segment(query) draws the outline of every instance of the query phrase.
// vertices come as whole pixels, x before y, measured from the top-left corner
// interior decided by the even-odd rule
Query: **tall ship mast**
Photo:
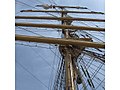
[[[30,5],[21,1],[16,0],[16,3],[18,3],[29,7],[33,9],[27,9],[29,8],[24,9],[20,8],[19,12],[17,12],[15,17],[16,21],[15,25],[16,27],[16,33],[15,37],[16,43],[16,89],[19,90],[29,89],[32,90],[105,90],[105,73],[104,75],[105,69],[105,44],[104,40],[105,30],[104,25],[105,19],[98,18],[94,16],[103,17],[106,15],[102,12],[91,11],[88,7],[71,5],[58,5],[54,3],[52,4],[43,4]],[[20,71],[21,69],[31,76],[33,78],[39,82],[38,87],[34,80],[31,80]],[[103,27],[98,26],[100,25],[103,26]]]

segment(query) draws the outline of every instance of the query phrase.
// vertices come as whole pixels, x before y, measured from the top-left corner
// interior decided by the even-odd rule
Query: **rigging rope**
[[[91,60],[90,60],[86,63],[86,66],[88,66],[88,63],[90,63]],[[87,68],[87,71],[89,67],[91,68],[91,64],[89,64],[89,67]],[[83,55],[82,58],[80,58],[81,59],[79,62],[82,60],[83,60],[83,57],[84,55]],[[92,59],[92,63],[94,59]],[[96,75],[95,76],[96,79],[98,79],[98,78],[96,78]],[[80,65],[82,65],[82,63]],[[92,73],[91,75],[93,75]],[[84,76],[83,74],[82,76]],[[97,72],[100,73],[100,72]],[[85,60],[86,61],[86,59]],[[92,79],[93,80],[93,78]],[[101,68],[100,69],[101,69]],[[98,70],[99,71],[99,70]],[[95,80],[94,81],[95,81]],[[97,81],[96,81],[97,82]],[[87,86],[88,86],[88,85]]]
[[[53,49],[55,48],[46,47],[37,45],[37,42],[36,45],[31,45],[20,43],[14,43],[17,45],[21,45],[31,47],[43,48],[48,49]]]
[[[53,77],[53,70],[52,68],[49,80],[49,89],[47,90],[51,90],[52,83]],[[53,63],[53,67],[54,67],[56,58],[56,55],[54,55]],[[56,53],[57,48],[56,46],[55,53]]]
[[[58,76],[56,76],[57,78],[56,82],[58,82],[59,78],[62,78],[63,72],[64,70],[60,70],[60,67],[62,67],[63,68],[64,65],[62,66],[61,65],[58,65],[58,70],[56,75],[58,75]],[[92,62],[85,64],[88,65],[88,68],[87,69],[91,66],[93,61],[90,60]],[[39,35],[39,34],[30,31],[32,31],[26,30],[27,31],[31,32],[32,33],[36,34],[36,35]],[[51,68],[52,67],[52,71],[54,67],[51,66],[49,63],[47,62]],[[59,81],[60,82],[60,87],[62,85],[62,81]],[[58,86],[58,83],[54,83],[54,85],[56,85],[57,84],[57,86],[54,86],[57,87]],[[55,55],[54,57],[56,57],[56,53],[53,52]],[[51,16],[58,17],[53,15]],[[48,87],[48,89],[51,89],[51,87],[50,88]],[[86,23],[83,24],[88,25]],[[26,3],[23,4],[27,5]],[[95,73],[91,74],[94,75]],[[38,9],[34,7],[35,9]],[[31,7],[30,5],[28,5],[29,6]],[[83,23],[83,22],[80,22]],[[57,55],[58,58],[58,55]],[[41,58],[43,59],[42,57]],[[61,63],[62,63],[62,60]],[[92,76],[95,77],[95,76]],[[59,79],[62,80],[62,79]],[[24,29],[22,28],[22,29]],[[50,49],[52,51],[52,50]],[[50,84],[50,85],[52,85]],[[38,0],[39,1],[39,0]],[[53,0],[52,1],[53,1]],[[57,5],[57,4],[56,4]],[[32,7],[33,7],[33,6]],[[51,15],[51,14],[50,14]],[[36,52],[37,53],[37,52]],[[46,60],[45,61],[46,61]],[[88,64],[89,64],[89,65]],[[96,71],[97,72],[97,71]],[[59,75],[58,74],[59,74]],[[52,81],[51,82],[52,82]],[[61,88],[61,87],[60,88]]]
[[[39,9],[34,6],[32,6],[23,2],[16,0],[18,2],[25,5],[33,8],[39,10]],[[54,17],[58,17],[48,12],[44,12]]]
[[[35,79],[41,83],[41,84],[47,88],[49,87],[47,86],[37,77],[31,72],[26,68],[24,67],[26,66],[24,66],[16,60],[16,63],[20,65],[18,66],[20,66],[27,72]]]
[[[46,62],[49,66],[55,70],[56,69],[52,66],[51,65],[48,61],[41,56],[36,50],[33,49],[35,48],[31,48],[38,56],[42,58],[44,62]]]
[[[32,33],[39,36],[43,37],[45,37],[39,34],[29,30],[25,28],[23,28],[16,26],[21,29]]]
[[[103,64],[100,64],[93,74],[92,74],[91,78],[93,81],[94,78],[101,68]],[[87,85],[88,87],[88,84]]]

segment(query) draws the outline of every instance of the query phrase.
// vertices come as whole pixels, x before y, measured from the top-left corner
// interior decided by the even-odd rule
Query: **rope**
[[[49,87],[47,86],[37,77],[31,72],[26,68],[24,67],[26,66],[24,66],[16,60],[16,63],[20,65],[18,66],[20,66],[27,72],[35,79],[41,83],[41,84],[47,88]]]

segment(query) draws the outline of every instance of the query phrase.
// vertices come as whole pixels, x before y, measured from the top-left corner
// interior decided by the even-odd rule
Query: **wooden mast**
[[[69,31],[68,29],[76,30],[74,29],[81,30],[98,31],[105,31],[105,29],[103,28],[88,27],[80,26],[72,26],[67,24],[66,21],[72,20],[81,21],[92,21],[103,22],[106,20],[100,19],[83,18],[74,18],[64,17],[68,14],[66,13],[73,13],[90,14],[105,14],[101,12],[88,12],[72,11],[64,11],[63,9],[65,8],[81,8],[79,7],[62,6],[52,6],[52,8],[53,8],[57,7],[62,9],[62,10],[61,11],[45,10],[23,10],[20,12],[48,12],[57,13],[61,13],[61,17],[43,17],[27,16],[16,16],[17,19],[44,19],[55,20],[59,20],[61,21],[61,25],[47,24],[41,24],[25,23],[18,23],[14,24],[17,26],[34,27],[52,28],[57,28],[62,29],[62,34],[65,36],[61,39],[55,38],[48,38],[33,36],[17,35],[15,37],[16,40],[25,41],[37,42],[48,43],[55,44],[59,44],[63,46],[64,46],[64,53],[63,53],[65,64],[65,90],[76,90],[76,88],[74,78],[74,70],[75,70],[73,66],[74,66],[72,60],[72,52],[71,54],[69,46],[72,45],[82,46],[86,47],[101,48],[105,48],[105,44],[103,43],[98,43],[92,42],[87,38],[79,38],[79,40],[77,40],[69,39]],[[86,9],[88,8],[84,8],[82,9]],[[37,6],[39,6],[38,4]]]
[[[73,68],[72,63],[71,54],[69,53],[69,49],[67,48],[69,45],[67,47],[67,45],[63,48],[65,51],[66,52],[62,54],[64,54],[63,57],[64,55],[65,69],[65,90],[75,90],[75,85],[73,79]],[[68,37],[69,39],[69,33],[68,35],[69,31],[68,30],[62,29],[62,34],[65,36],[63,37],[67,39]],[[65,17],[66,15],[66,13],[62,12],[61,15],[61,17]],[[66,21],[65,23],[63,19],[61,22],[62,25],[67,25]],[[63,9],[62,10],[63,12]]]

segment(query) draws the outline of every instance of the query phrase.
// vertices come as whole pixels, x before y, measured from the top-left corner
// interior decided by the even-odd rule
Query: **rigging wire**
[[[34,48],[30,48],[40,57],[42,57],[40,58],[44,60],[43,61],[47,63],[49,66],[55,70],[56,69],[52,66],[51,65],[48,61],[41,56]]]
[[[96,75],[95,78],[99,80],[100,81],[101,81]],[[92,71],[89,69],[89,70],[92,74],[89,75],[93,75]],[[95,79],[94,81],[99,84]],[[85,66],[85,61],[84,64]],[[87,66],[87,65],[86,64],[86,66]],[[95,69],[94,68],[94,70],[95,70]]]
[[[62,72],[61,77],[60,81],[61,79],[60,84],[60,90],[63,88],[61,87],[65,88],[65,61],[63,64]]]
[[[90,65],[95,67],[99,67],[98,66],[92,63]],[[87,64],[89,62],[87,60],[83,60],[86,61]],[[106,71],[105,70],[101,68],[102,71]],[[94,69],[94,68],[93,67],[93,69]]]
[[[31,7],[35,9],[38,9],[36,8],[35,7],[25,3],[18,0],[16,0],[15,4],[16,3],[21,4],[26,6]],[[19,12],[21,11],[18,12],[14,14],[16,15],[22,12]]]
[[[52,67],[55,71],[56,71],[54,67]],[[44,58],[42,57],[41,57],[42,59]],[[60,59],[59,61],[61,61]],[[56,54],[55,53],[55,55],[56,55]],[[49,66],[50,66],[50,65],[49,64]],[[58,66],[59,66],[59,65],[58,64]],[[57,70],[57,72],[58,72],[58,71]]]
[[[92,24],[96,27],[101,28],[99,26],[92,22],[90,23]],[[103,35],[105,34],[100,31],[99,32],[99,33]]]
[[[84,67],[86,72],[86,74],[84,73],[86,76],[88,82],[92,89],[94,88],[94,85],[88,72],[86,68],[85,69],[85,65]],[[82,66],[80,65],[82,69],[83,70]],[[77,54],[74,52],[73,52],[73,53]],[[73,47],[73,49],[74,49],[74,48]],[[84,56],[84,55],[83,54],[83,56]],[[88,80],[88,78],[89,78],[89,79]]]
[[[97,40],[102,42],[104,41],[100,39],[87,32],[86,31],[82,31],[83,30],[79,31],[81,33],[85,33],[87,37],[91,37],[92,39],[92,37]]]
[[[17,45],[21,45],[31,47],[43,48],[48,49],[55,49],[53,48],[40,46],[36,44],[37,45],[31,45],[20,43],[14,43]]]
[[[22,12],[16,12],[15,15],[19,14],[20,13]]]
[[[84,26],[88,26],[91,27],[84,21],[77,21],[80,22],[82,24],[86,25]],[[99,26],[93,23],[93,22],[89,22],[92,23],[95,27],[99,27]],[[100,30],[99,32],[104,35],[104,32],[103,34]],[[91,10],[90,9],[90,11],[91,11]]]
[[[97,75],[99,71],[103,65],[104,64],[100,64],[99,66],[94,73],[92,78],[96,77],[94,76]]]
[[[41,84],[47,88],[49,87],[47,86],[36,76],[31,72],[24,66],[19,62],[16,60],[16,63],[20,65],[18,66],[20,66],[27,72],[35,79],[41,83]]]
[[[100,81],[102,80],[100,80],[95,77],[96,78],[94,79],[91,80],[94,81],[98,84],[100,83],[98,82],[97,82],[98,80]],[[91,72],[93,71],[88,70]],[[93,75],[91,74],[90,74],[88,75]],[[97,80],[96,82],[96,80],[95,79]]]
[[[58,87],[60,83],[60,87],[59,88],[61,88],[61,82],[62,82],[62,79],[61,79],[63,75],[64,72],[64,59],[61,60],[60,64],[58,65],[57,72],[56,72],[56,76],[55,76],[54,85],[53,85],[54,90],[56,90],[56,89],[59,90]],[[61,89],[60,90],[61,90]]]
[[[91,68],[92,70],[96,70],[90,66],[92,65],[92,62],[94,61],[94,59],[92,59],[87,62],[86,62],[87,69]],[[86,59],[83,59],[81,58],[81,61],[86,61]],[[100,74],[104,76],[104,74],[102,74],[101,72],[98,72]],[[90,65],[88,66],[88,64]],[[96,67],[98,67],[97,65]],[[90,61],[91,61],[91,64]],[[85,63],[85,62],[84,63]],[[81,64],[81,63],[80,63]],[[89,63],[90,63],[90,64]]]
[[[40,10],[34,6],[32,6],[23,2],[16,0],[18,2],[24,5],[26,5],[35,9]],[[44,12],[54,17],[58,17],[48,12]],[[44,4],[44,3],[38,0],[37,1],[39,2],[43,4]],[[20,13],[21,12],[17,12],[16,14]]]
[[[52,2],[53,2],[54,5],[58,5],[57,4],[54,0],[48,0]]]
[[[55,88],[55,86],[57,78],[59,72],[59,68],[61,63],[61,59],[60,58],[59,62],[56,73],[54,81],[53,88]]]
[[[51,50],[51,49],[50,48],[50,50]],[[91,65],[91,64],[90,63],[90,65]]]
[[[90,61],[92,62],[88,65],[85,66],[88,66],[89,69],[89,67],[95,58],[92,59],[92,56],[91,59],[93,60],[89,60],[90,63]],[[94,83],[93,85],[92,81],[90,85],[92,85],[93,87]],[[81,59],[82,59],[85,54],[84,54]],[[73,53],[75,53],[74,51]],[[88,64],[88,63],[87,62],[87,64]],[[90,76],[89,77],[90,79]],[[90,82],[89,81],[89,83],[90,83]]]
[[[82,52],[89,56],[94,57],[96,61],[104,64],[105,63],[105,59],[103,55],[93,52],[85,51],[85,50]],[[100,55],[101,55],[101,56],[100,57]]]
[[[84,24],[88,26],[85,22]],[[26,5],[25,2],[24,4]],[[30,6],[29,4],[28,6]],[[35,7],[34,6],[34,8],[35,8]],[[83,22],[82,21],[82,23],[83,23]]]
[[[60,55],[56,55],[56,54],[51,48],[50,51],[54,54],[60,59],[61,59]]]
[[[94,69],[94,71],[97,70],[92,67],[92,63],[87,69],[91,68],[93,72]],[[97,72],[101,75],[104,76],[104,74],[100,72]],[[85,60],[84,59],[84,61],[85,61]],[[87,66],[87,65],[86,64],[86,66]]]
[[[95,80],[96,79],[100,81],[103,81],[101,80],[96,76],[95,75],[95,79],[92,80],[94,81],[98,84],[100,83]],[[90,73],[91,73],[92,73],[91,69],[90,71],[89,69]],[[89,74],[91,75],[93,74]]]
[[[49,88],[48,90],[51,90],[52,83],[53,77],[52,79],[53,75],[53,69],[51,69],[51,72],[49,80],[49,86],[48,84]],[[53,67],[54,67],[56,58],[56,55],[54,55],[53,63]],[[57,48],[56,46],[55,53],[56,53]]]
[[[85,65],[86,64],[82,64],[81,67],[83,70],[85,75],[86,72],[86,75],[87,81],[90,86],[92,89],[93,90],[95,87],[93,83],[90,75],[88,70]],[[82,68],[83,66],[84,68],[85,69]]]
[[[39,0],[35,0],[38,2],[44,4],[44,3]]]
[[[89,60],[89,62],[86,64],[87,67],[87,64],[92,60]],[[85,75],[82,75],[82,77]],[[83,59],[82,57],[81,59]],[[88,68],[87,69],[88,70]],[[84,55],[83,55],[84,56]],[[92,59],[93,60],[93,59]],[[82,65],[82,64],[81,64]],[[99,72],[98,72],[99,73]],[[96,76],[95,76],[96,77]]]
[[[97,69],[95,71],[91,77],[92,81],[101,68],[102,64],[100,65],[99,65]],[[88,87],[88,84],[87,85]]]
[[[61,60],[59,60],[59,63],[57,69],[55,76],[53,87],[54,89],[56,86],[56,82],[58,77],[56,76],[58,76],[60,64]]]
[[[39,36],[43,37],[45,37],[41,35],[32,31],[25,28],[23,28],[16,26],[21,29],[32,33]]]
[[[39,10],[39,9],[34,6],[32,6],[23,2],[16,0],[18,2],[25,5],[33,8]],[[48,12],[44,12],[52,16],[56,17],[58,17]]]
[[[97,88],[105,81],[105,77],[100,84],[96,87],[96,90],[97,90]]]
[[[93,61],[92,59],[92,62],[89,64],[92,65],[95,67],[97,67],[97,65],[93,64]],[[85,59],[83,60],[87,62],[85,63],[89,63],[90,62]],[[96,59],[95,61],[96,57],[95,59],[94,57],[94,61],[98,62],[97,61]],[[105,71],[102,67],[101,70]],[[99,63],[101,63],[100,61]],[[103,63],[102,62],[102,64],[103,64]]]
[[[98,82],[94,79],[91,80],[95,82],[98,84],[100,83]],[[95,78],[100,81],[102,80],[98,79],[98,77],[95,77]],[[93,71],[88,70],[91,72]],[[88,74],[91,75],[93,74]],[[84,76],[83,74],[82,76]],[[95,90],[96,90],[96,89],[95,88]]]
[[[81,23],[85,25],[90,27],[88,24],[87,25],[85,21],[78,21]],[[93,22],[89,22],[92,23],[95,27],[99,27],[99,26],[93,23]],[[100,31],[97,31],[101,34],[103,35],[105,34]]]
[[[81,23],[87,26],[89,26],[89,25],[82,21],[78,21]],[[97,40],[99,40],[103,42],[103,41],[97,38]],[[98,26],[93,23],[97,28]],[[64,10],[68,11],[65,9],[64,9]],[[90,34],[89,34],[89,35],[93,36]],[[99,32],[101,33],[100,30]],[[103,32],[102,34],[104,35]],[[94,37],[96,38],[95,35]],[[86,33],[87,33],[87,32],[86,31]]]
[[[35,31],[33,32],[44,32],[42,31],[47,32],[56,32],[55,30],[51,29],[48,30],[47,28],[38,28],[36,27],[37,30],[33,30]],[[60,32],[62,30],[58,29],[57,31]],[[16,31],[22,31],[18,29],[17,29]],[[30,28],[29,29],[28,27],[29,31],[34,31],[32,30],[30,30]],[[17,27],[18,27],[18,26],[17,25]],[[60,34],[60,33],[59,32],[59,34]]]
[[[52,52],[56,55],[54,56],[57,56],[56,53]],[[53,69],[52,70],[55,68],[53,67],[52,66]],[[41,58],[43,59],[42,56]],[[28,44],[27,46],[29,46]],[[57,47],[56,46],[56,48],[57,48]],[[59,56],[59,58],[60,58],[60,57]],[[45,61],[45,60],[44,59],[44,61]],[[47,62],[47,64],[48,64],[48,63]],[[50,66],[50,65],[49,64],[49,66]],[[49,88],[49,87],[48,86],[48,88]]]
[[[56,71],[54,67],[50,65],[48,61],[45,59],[38,53],[37,52],[37,51],[33,49],[35,48],[30,48],[38,55],[39,55],[39,58],[40,56],[43,60],[44,61],[52,68]],[[50,49],[54,54],[55,55],[59,58],[62,59],[57,55],[56,54],[56,53],[51,50],[53,49]]]
[[[15,1],[18,2],[22,4],[32,8],[37,9],[36,7],[30,5],[18,0]]]
[[[97,73],[103,76],[105,76],[103,73],[99,72]],[[90,68],[95,71],[97,69],[95,69],[90,66],[89,68]],[[93,74],[93,73],[92,72],[92,74]]]

